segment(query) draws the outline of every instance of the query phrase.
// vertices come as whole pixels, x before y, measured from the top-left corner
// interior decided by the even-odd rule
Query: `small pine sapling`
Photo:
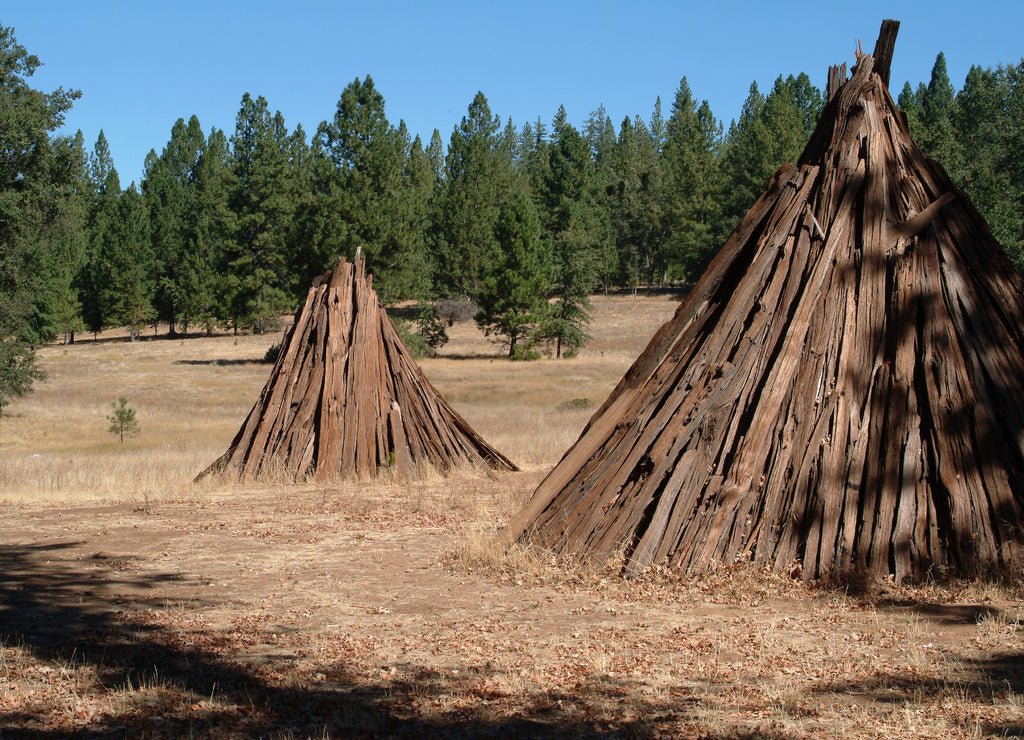
[[[104,417],[112,423],[108,430],[111,433],[119,434],[122,445],[126,435],[130,436],[139,433],[139,424],[136,418],[136,411],[128,406],[126,397],[118,397],[118,403],[112,403],[113,413]]]

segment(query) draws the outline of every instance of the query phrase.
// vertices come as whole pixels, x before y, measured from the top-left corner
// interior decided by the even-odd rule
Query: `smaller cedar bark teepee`
[[[747,559],[783,571],[798,564],[805,579],[869,571],[916,578],[936,571],[968,576],[1020,562],[1024,541],[1024,285],[968,199],[915,144],[886,87],[897,22],[885,21],[873,55],[860,54],[849,80],[844,67],[829,70],[829,103],[797,166],[783,165],[670,321],[660,329],[571,448],[505,530],[506,542],[525,537],[554,550],[598,559],[624,547],[627,573],[655,564],[690,572]]]
[[[300,480],[314,471],[316,478],[375,476],[382,468],[393,467],[400,477],[414,477],[416,467],[425,463],[444,473],[462,465],[483,464],[495,469],[516,470],[507,458],[487,444],[439,394],[416,364],[372,288],[372,277],[365,275],[365,262],[357,256],[354,264],[342,258],[338,266],[315,281],[283,340],[278,360],[259,398],[225,454],[198,476],[235,468],[241,477],[257,477],[270,473]]]

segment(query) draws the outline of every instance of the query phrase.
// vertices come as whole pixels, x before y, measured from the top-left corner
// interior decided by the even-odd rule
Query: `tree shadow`
[[[984,705],[996,705],[1000,700],[1017,701],[1010,697],[1024,694],[1024,649],[996,652],[980,657],[953,656],[963,667],[962,673],[946,675],[936,678],[894,668],[887,671],[871,671],[854,680],[839,680],[820,683],[808,692],[814,695],[830,695],[856,697],[861,702],[876,702],[880,704],[913,704],[926,707],[929,701],[950,699]],[[860,597],[879,611],[906,617],[909,613],[941,628],[952,629],[980,624],[987,620],[1000,620],[1007,616],[1003,610],[984,604],[946,604],[914,599],[902,599],[885,596],[873,596],[865,590]],[[1013,737],[1024,734],[1024,722],[1011,720],[1003,723],[986,723],[980,727],[986,736]],[[850,592],[848,581],[834,583],[853,595],[857,595],[857,590]]]
[[[1008,651],[987,656],[980,659],[964,658],[963,663],[967,670],[962,677],[927,678],[903,670],[876,671],[857,680],[822,683],[812,690],[811,694],[856,696],[865,701],[887,704],[902,704],[911,703],[922,706],[954,696],[959,701],[977,704],[997,704],[1002,696],[1008,702],[1011,695],[1024,694],[1024,651]],[[1012,737],[1024,734],[1024,723],[1018,721],[988,722],[980,726],[986,736]]]
[[[109,335],[101,336],[91,334],[82,334],[76,337],[73,342],[65,342],[58,340],[51,344],[67,347],[90,345],[125,344],[172,341],[186,341],[202,339],[219,338],[234,336],[230,331],[219,331],[208,334],[204,331],[183,333],[177,332],[172,334],[165,331],[154,333],[143,332],[137,336],[133,343],[129,334],[114,336]],[[268,332],[268,337],[276,332]]]
[[[189,600],[167,607],[161,587],[186,579],[178,572],[126,576],[124,565],[139,558],[97,555],[85,560],[69,561],[67,551],[83,543],[67,541],[46,545],[0,545],[0,646],[24,650],[36,660],[55,662],[66,677],[78,667],[88,667],[95,675],[94,693],[120,699],[108,702],[115,711],[92,718],[83,726],[67,725],[35,707],[0,700],[0,737],[75,738],[171,737],[429,737],[558,738],[573,737],[642,738],[662,736],[658,724],[686,721],[707,708],[696,696],[665,702],[645,698],[631,681],[596,675],[563,689],[530,692],[514,702],[490,680],[507,678],[506,672],[485,663],[455,675],[413,663],[395,665],[387,678],[368,678],[361,668],[333,658],[310,674],[296,669],[294,656],[252,660],[234,651],[222,632],[209,628],[179,629],[158,616],[172,608],[192,615],[207,601]],[[15,682],[23,679],[13,658],[6,662],[5,680]],[[766,737],[761,731],[722,734],[722,737]],[[622,702],[627,702],[633,720],[617,719]],[[129,600],[114,596],[127,590],[139,595]],[[474,698],[472,708],[451,698]],[[91,689],[77,689],[87,698]]]
[[[912,600],[884,599],[875,603],[876,606],[895,613],[906,612],[912,612],[933,622],[947,626],[979,624],[982,620],[999,618],[1002,614],[1002,610],[989,606],[974,604],[942,604],[916,601]]]
[[[507,350],[492,353],[476,352],[447,352],[440,350],[434,359],[456,360],[460,361],[465,360],[477,360],[504,361],[513,362],[509,359]]]
[[[200,360],[179,360],[175,362],[180,365],[201,366],[223,366],[227,367],[234,366],[257,365],[266,365],[271,366],[273,363],[261,358],[259,359],[222,359]]]

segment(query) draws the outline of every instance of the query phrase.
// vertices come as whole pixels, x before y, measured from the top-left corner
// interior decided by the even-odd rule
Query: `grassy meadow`
[[[73,345],[52,345],[41,348],[37,356],[48,377],[30,395],[13,401],[0,420],[0,501],[76,503],[195,495],[194,476],[226,450],[267,379],[272,366],[261,361],[269,345],[280,341],[280,334],[174,338],[150,335],[135,344],[127,341],[122,331],[107,331],[96,339],[88,334]],[[456,322],[439,357],[420,362],[431,382],[483,437],[524,469],[548,468],[559,458],[656,329],[669,318],[677,305],[673,296],[594,297],[593,341],[574,359],[508,363],[501,348],[480,333],[471,320]],[[122,395],[136,412],[141,431],[121,444],[108,430],[112,403]]]

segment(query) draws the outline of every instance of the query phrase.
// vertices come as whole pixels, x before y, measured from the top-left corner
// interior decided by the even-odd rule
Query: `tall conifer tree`
[[[613,124],[602,104],[589,115],[584,123],[583,134],[589,144],[594,164],[594,172],[593,176],[595,201],[608,227],[611,243],[606,247],[607,251],[602,263],[598,277],[605,291],[616,281],[619,274],[619,268],[614,239],[615,230],[612,221],[611,201],[615,179],[613,169],[614,158],[617,142],[617,135]]]
[[[187,123],[180,117],[172,127],[170,139],[159,156],[148,158],[142,188],[150,219],[152,244],[158,273],[157,292],[154,302],[159,319],[167,322],[169,333],[175,334],[177,321],[182,321],[184,331],[192,317],[186,306],[191,300],[189,293],[192,287],[185,274],[189,253],[197,239],[197,219],[196,184],[197,170],[205,145],[205,139],[198,118],[193,115]]]
[[[494,223],[494,239],[498,247],[495,260],[482,270],[477,298],[479,310],[474,319],[486,335],[497,334],[509,346],[509,359],[528,359],[533,339],[537,336],[547,318],[547,296],[551,286],[552,273],[550,253],[541,237],[541,228],[536,209],[529,195],[521,187],[515,189],[503,202]]]
[[[665,224],[660,200],[661,170],[655,142],[643,120],[638,115],[631,121],[628,117],[622,122],[612,160],[612,182],[609,187],[610,206],[619,256],[620,283],[633,287],[643,284],[652,284],[661,278],[666,267],[664,250]]]
[[[385,303],[422,294],[428,277],[423,246],[424,204],[423,171],[418,169],[415,182],[407,176],[412,144],[403,123],[396,129],[386,119],[384,99],[369,76],[362,80],[356,79],[342,91],[334,118],[320,125],[315,142],[322,156],[316,171],[319,207],[335,211],[320,218],[328,230],[319,237],[324,245],[351,257],[360,246],[375,280],[375,288]],[[422,156],[422,146],[417,149],[417,158]]]
[[[106,239],[100,246],[109,271],[107,280],[101,292],[101,301],[105,307],[110,324],[128,327],[130,341],[138,339],[147,324],[156,318],[152,300],[156,286],[156,267],[150,237],[148,217],[142,195],[133,184],[117,198],[114,217],[105,234]]]
[[[222,287],[228,319],[235,330],[244,327],[260,332],[272,329],[277,316],[292,306],[287,291],[287,247],[294,224],[296,197],[293,173],[290,167],[289,136],[280,112],[270,115],[267,101],[261,96],[254,99],[247,93],[243,96],[232,141],[233,167],[229,205],[232,212],[233,233],[226,250]]]
[[[486,98],[482,92],[478,92],[458,127],[452,133],[446,159],[444,176],[438,195],[438,220],[434,235],[438,265],[438,288],[445,294],[475,298],[481,290],[484,272],[500,258],[500,249],[495,241],[494,230],[500,206],[512,188],[515,179],[510,150],[504,146],[500,119],[492,114]]]
[[[821,93],[812,85],[805,73],[798,76],[778,77],[767,97],[761,96],[756,83],[752,84],[739,119],[730,126],[723,158],[723,172],[729,179],[725,216],[730,229],[747,212],[779,166],[785,162],[796,162],[812,132],[824,103]]]
[[[949,171],[957,171],[961,166],[960,161],[961,151],[960,144],[954,132],[952,119],[955,93],[948,76],[946,61],[943,53],[939,52],[933,66],[929,82],[920,97],[920,118],[921,130],[918,141],[922,148],[938,161]]]
[[[218,268],[224,264],[228,241],[233,233],[233,216],[227,204],[233,177],[230,147],[227,136],[221,129],[212,129],[205,139],[195,170],[193,201],[194,205],[192,239],[184,251],[178,283],[181,302],[177,310],[184,332],[192,324],[199,324],[209,335],[220,317],[228,316],[227,307],[218,305],[223,276]]]
[[[87,185],[90,191],[86,219],[87,246],[85,264],[79,272],[78,284],[85,327],[94,334],[114,324],[116,319],[108,303],[108,286],[115,278],[116,271],[111,267],[110,252],[113,232],[116,228],[118,202],[121,196],[120,179],[111,159],[107,140],[101,130],[89,158]]]
[[[962,155],[952,163],[941,162],[950,170],[951,175],[967,191],[996,238],[1005,248],[1019,269],[1024,268],[1024,157],[1024,60],[1017,66],[1001,66],[995,69],[983,69],[975,65],[968,73],[964,86],[955,99],[950,117],[953,136]]]
[[[586,331],[590,318],[590,293],[597,283],[612,246],[612,242],[606,212],[601,209],[596,196],[597,187],[590,147],[586,140],[572,125],[563,122],[557,129],[557,134],[549,149],[549,161],[541,192],[544,202],[545,230],[551,245],[553,264],[553,288],[555,300],[551,308],[545,334],[555,342],[557,357],[564,351],[573,354],[590,338]]]
[[[665,177],[663,191],[666,202],[664,208],[668,231],[667,243],[668,259],[677,266],[681,277],[693,281],[701,274],[722,239],[720,200],[723,195],[718,158],[723,128],[715,119],[706,100],[698,107],[684,76],[677,90],[666,129],[666,140],[662,159]]]

